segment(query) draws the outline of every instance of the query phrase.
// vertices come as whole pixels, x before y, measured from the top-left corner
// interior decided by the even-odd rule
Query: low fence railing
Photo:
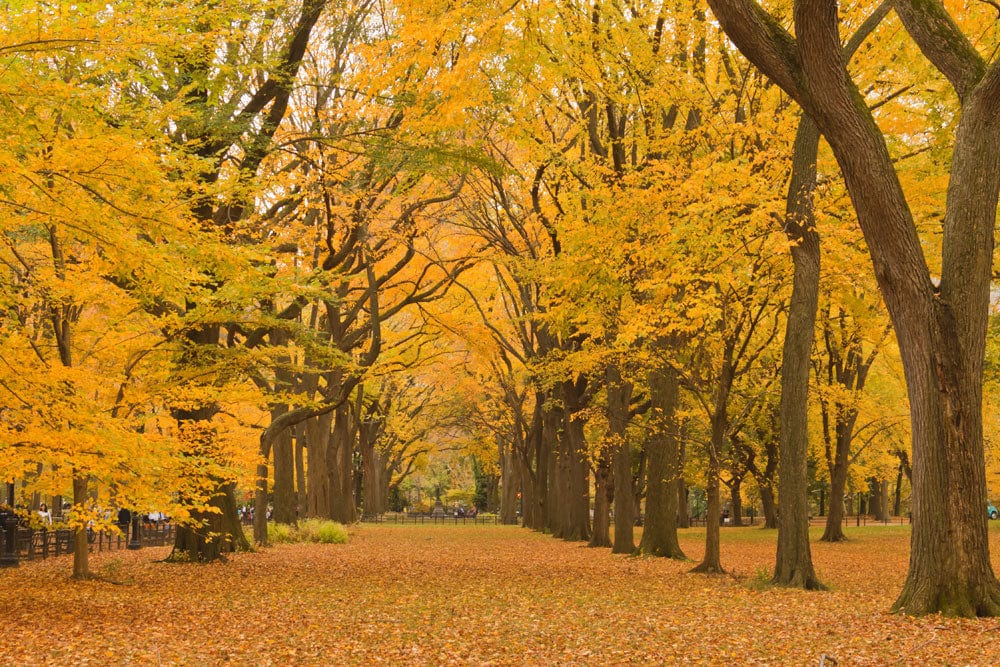
[[[494,525],[499,523],[499,516],[492,514],[478,515],[474,517],[470,516],[444,515],[409,513],[391,513],[362,516],[361,521],[368,523],[413,524],[449,524],[462,525],[467,524]]]
[[[74,531],[66,528],[46,529],[37,529],[20,527],[16,529],[15,550],[19,560],[33,560],[59,556],[73,552]],[[131,538],[116,531],[88,531],[88,548],[91,553],[127,548]],[[176,527],[171,523],[159,525],[145,526],[140,529],[140,546],[167,546],[173,543]],[[5,545],[7,537],[5,529],[0,526],[0,545]]]

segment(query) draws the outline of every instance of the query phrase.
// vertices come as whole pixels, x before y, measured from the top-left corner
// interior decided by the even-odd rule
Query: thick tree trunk
[[[329,513],[330,519],[347,524],[353,523],[357,520],[354,477],[354,457],[355,433],[353,426],[352,407],[348,401],[335,410],[334,423],[330,438],[330,448],[332,455],[328,460],[327,472],[330,482],[331,495]]]
[[[179,524],[176,528],[174,548],[167,560],[181,562],[211,562],[219,559],[226,553],[252,550],[236,512],[235,483],[226,483],[221,486],[219,492],[208,502],[216,511],[194,512],[191,517],[197,521],[196,525]]]
[[[820,246],[813,215],[813,192],[815,188],[819,132],[814,122],[804,114],[800,120],[794,146],[792,175],[786,205],[786,233],[792,241],[793,285],[782,357],[778,489],[780,501],[776,563],[773,582],[780,585],[811,589],[823,589],[814,572],[809,542],[808,490],[808,396],[810,364],[818,304],[820,272]]]
[[[773,489],[769,486],[761,486],[759,489],[761,497],[764,520],[764,529],[777,529],[777,511]]]
[[[567,431],[568,427],[564,422],[564,410],[555,406],[555,401],[545,409],[544,419],[543,438],[548,444],[545,449],[547,456],[546,468],[548,472],[545,503],[545,531],[556,537],[563,537],[568,523],[568,478]]]
[[[73,570],[73,578],[80,580],[92,578],[89,566],[89,554],[88,531],[86,525],[78,525],[74,531]],[[86,477],[74,470],[72,478],[74,508],[83,508],[87,502],[88,481]]]
[[[615,364],[610,364],[606,369],[607,410],[609,422],[609,437],[613,448],[612,452],[615,516],[614,520],[615,530],[613,553],[633,553],[635,549],[634,535],[635,513],[631,466],[631,451],[626,431],[629,417],[629,405],[633,388],[631,383],[624,381],[619,370]]]
[[[876,521],[887,522],[889,519],[889,497],[888,486],[889,484],[887,479],[876,481],[875,517]]]
[[[731,525],[736,526],[741,526],[743,513],[742,508],[742,498],[741,494],[742,478],[737,478],[732,479],[729,485],[730,491],[731,513],[730,512]]]
[[[235,482],[213,478],[209,483],[215,487],[208,504],[215,510],[203,511],[197,508],[190,513],[192,522],[179,524],[176,528],[174,546],[168,560],[183,562],[211,562],[220,558],[223,553],[252,550],[237,512]],[[209,421],[217,412],[217,406],[209,405],[190,410],[174,410],[174,416],[181,428],[181,436],[196,460],[203,457],[216,458],[217,454],[216,433]]]
[[[681,476],[680,451],[675,412],[679,402],[679,385],[676,371],[668,366],[654,368],[648,375],[651,406],[650,428],[652,432],[647,441],[647,453],[646,514],[639,549],[644,554],[679,559],[686,558],[678,543],[677,530]]]
[[[305,429],[307,448],[307,517],[332,518],[330,513],[331,499],[330,479],[328,473],[328,460],[331,456],[330,447],[330,436],[333,417],[333,412],[308,419],[305,423]]]
[[[593,525],[592,532],[588,546],[593,547],[612,547],[610,536],[610,509],[616,492],[612,483],[612,465],[610,453],[602,452],[594,472],[595,488]]]
[[[297,501],[294,485],[294,468],[295,464],[291,429],[286,429],[275,438],[273,445],[273,457],[274,485],[272,493],[273,499],[273,520],[278,523],[293,524],[297,521],[296,505]],[[287,411],[287,406],[283,406],[272,410],[272,419]]]
[[[361,455],[363,475],[362,492],[362,516],[368,518],[377,517],[386,511],[388,482],[384,479],[389,473],[384,469],[380,455],[375,446],[374,438],[369,437],[369,428],[363,425],[359,428],[358,449]]]
[[[499,521],[505,525],[513,525],[517,523],[517,505],[522,486],[521,479],[521,472],[515,448],[508,444],[500,451],[500,470],[501,474],[500,489],[500,504]]]
[[[827,542],[839,542],[847,539],[843,532],[847,469],[846,461],[847,457],[846,451],[842,451],[838,441],[835,464],[830,471],[830,501],[829,512],[827,516],[825,530],[820,540]]]
[[[567,478],[564,484],[565,493],[564,530],[561,538],[574,541],[588,541],[590,534],[590,494],[588,453],[584,433],[584,421],[578,413],[584,408],[583,399],[585,384],[582,380],[577,382],[564,382],[563,391],[565,401],[564,418],[565,423],[564,438],[564,446],[561,452],[566,457],[563,470]]]

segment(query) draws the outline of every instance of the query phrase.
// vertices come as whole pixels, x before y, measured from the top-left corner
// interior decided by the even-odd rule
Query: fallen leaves
[[[813,545],[814,561],[830,592],[814,593],[782,589],[752,590],[746,583],[753,573],[773,565],[775,533],[753,528],[723,530],[723,563],[735,576],[705,577],[688,573],[692,563],[619,556],[508,526],[369,526],[353,527],[349,545],[286,545],[251,554],[236,554],[227,564],[179,565],[154,562],[165,549],[112,553],[95,558],[95,571],[109,568],[122,574],[128,585],[68,581],[63,560],[34,563],[0,573],[2,629],[0,655],[9,664],[211,664],[228,665],[341,664],[594,664],[705,663],[830,664],[1000,664],[1000,621],[901,617],[886,613],[906,574],[909,532],[906,527],[852,529],[850,543]],[[691,559],[699,559],[703,530],[682,531],[682,546]]]

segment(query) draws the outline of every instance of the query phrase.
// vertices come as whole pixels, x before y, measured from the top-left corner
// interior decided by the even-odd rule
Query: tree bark
[[[982,374],[992,272],[993,237],[1000,189],[1000,63],[987,64],[940,3],[897,0],[892,5],[921,50],[953,84],[962,106],[954,145],[944,218],[940,280],[937,286],[931,276],[917,230],[884,138],[846,67],[839,38],[839,17],[835,3],[818,0],[799,0],[794,7],[795,40],[755,3],[748,0],[709,0],[725,31],[751,60],[807,109],[827,139],[840,166],[871,256],[875,274],[896,331],[908,389],[913,443],[913,526],[908,576],[893,610],[914,614],[935,613],[964,616],[1000,615],[1000,585],[990,565],[986,518],[981,505],[986,492],[982,428]]]
[[[759,488],[761,496],[764,519],[764,529],[777,529],[777,509],[773,489],[769,486],[763,486]]]
[[[327,460],[328,465],[327,470],[331,492],[329,512],[328,516],[335,521],[347,524],[353,523],[357,520],[354,480],[354,463],[353,459],[355,439],[354,422],[351,403],[345,401],[334,413],[334,421],[330,439],[330,450],[332,455]]]
[[[92,577],[89,567],[89,554],[88,531],[86,525],[78,525],[74,531],[73,570],[73,578],[79,580],[88,579]],[[74,469],[72,478],[73,500],[75,508],[83,508],[87,502],[88,479]]]
[[[515,448],[509,444],[500,451],[501,484],[499,521],[505,525],[513,525],[517,523],[517,511],[518,497],[521,493],[522,486],[520,466]]]
[[[616,490],[612,483],[612,465],[611,456],[607,451],[602,451],[594,471],[595,488],[593,526],[588,547],[612,547],[610,536],[610,510]]]
[[[839,542],[847,539],[843,532],[846,484],[848,468],[846,460],[848,455],[846,449],[840,446],[840,440],[838,436],[836,450],[836,463],[830,470],[830,499],[829,512],[827,516],[825,530],[820,540],[826,542]]]
[[[295,514],[299,517],[303,517],[307,515],[308,502],[308,491],[307,482],[305,474],[305,454],[306,450],[305,441],[305,423],[300,423],[295,426],[295,451],[294,449],[295,463],[296,501],[297,510]]]
[[[274,485],[272,494],[273,498],[273,520],[278,523],[294,524],[298,518],[296,510],[297,500],[294,487],[294,453],[292,441],[292,433],[290,429],[284,429],[275,439],[273,446],[273,457]],[[276,409],[279,414],[287,411],[287,405]]]
[[[707,473],[706,490],[707,507],[706,512],[706,541],[705,554],[701,563],[692,570],[694,572],[710,574],[720,574],[724,573],[721,563],[720,555],[720,525],[721,517],[720,494],[720,464],[713,446],[709,453],[709,464]]]
[[[333,417],[333,413],[329,412],[319,416],[308,419],[305,423],[305,429],[307,449],[307,516],[319,518],[330,518],[331,493],[327,459],[330,455],[330,436]]]
[[[779,585],[811,589],[823,589],[814,572],[809,544],[808,487],[808,399],[810,363],[818,307],[820,272],[820,242],[815,227],[813,205],[819,137],[817,125],[804,114],[799,121],[794,147],[792,173],[786,204],[785,232],[792,242],[793,286],[782,356],[778,487],[780,510],[778,518],[778,542],[773,582]]]
[[[609,436],[613,449],[613,474],[615,515],[614,519],[615,531],[613,553],[633,553],[635,549],[634,535],[635,511],[631,467],[631,452],[626,430],[629,417],[629,405],[633,388],[631,383],[624,380],[617,365],[613,363],[607,366],[605,374],[606,378],[607,408],[609,423]]]
[[[652,432],[647,441],[647,472],[646,513],[639,550],[644,554],[684,560],[684,554],[679,545],[677,534],[681,489],[681,457],[676,416],[676,410],[679,403],[679,385],[676,371],[671,366],[657,366],[648,373],[651,407],[650,427]]]
[[[565,509],[563,513],[565,524],[562,539],[576,541],[588,541],[590,534],[590,524],[589,467],[587,447],[584,435],[584,421],[577,415],[584,407],[585,380],[581,379],[575,382],[569,381],[563,382],[563,394],[565,402],[564,413],[565,430],[561,452],[565,457],[562,468],[567,478],[564,482],[565,496]]]

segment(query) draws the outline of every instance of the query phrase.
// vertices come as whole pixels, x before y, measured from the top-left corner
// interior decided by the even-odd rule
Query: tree
[[[950,82],[960,103],[943,229],[940,280],[932,278],[909,205],[884,138],[845,64],[839,33],[840,16],[836,4],[827,0],[798,0],[794,5],[795,38],[753,0],[709,0],[721,25],[743,53],[804,108],[829,143],[846,181],[899,342],[909,394],[913,440],[913,529],[910,565],[905,585],[892,609],[912,614],[993,615],[1000,613],[1000,586],[991,568],[982,499],[986,494],[982,428],[982,374],[997,201],[1000,184],[1000,125],[996,120],[1000,102],[1000,64],[987,62],[940,2],[896,2],[897,15],[922,52]]]

